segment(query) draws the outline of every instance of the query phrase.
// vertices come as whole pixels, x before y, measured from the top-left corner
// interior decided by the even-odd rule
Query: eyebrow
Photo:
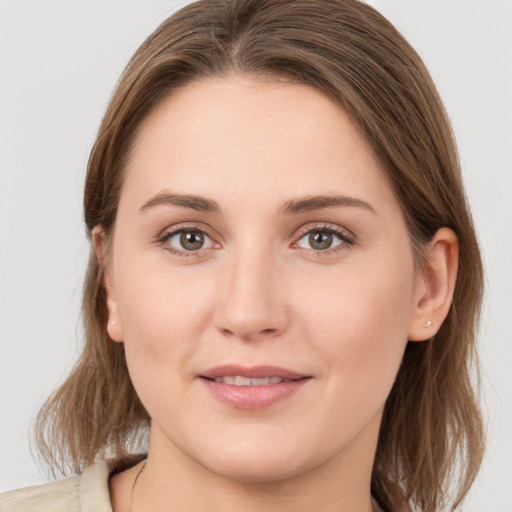
[[[343,195],[320,195],[316,196],[308,196],[287,201],[280,206],[278,213],[282,215],[290,215],[304,213],[331,207],[351,207],[362,208],[376,215],[376,210],[368,203],[360,199]],[[197,211],[221,214],[222,210],[217,202],[202,196],[177,194],[162,191],[151,198],[140,208],[140,212],[161,205],[172,205],[192,209]]]
[[[297,199],[290,200],[284,203],[279,209],[279,213],[284,214],[296,214],[313,211],[326,208],[335,207],[351,207],[362,208],[376,215],[378,214],[375,209],[368,203],[360,199],[343,195],[328,195],[324,196],[309,196]]]
[[[174,205],[204,212],[221,213],[221,210],[217,202],[213,200],[205,198],[201,196],[176,194],[166,192],[162,192],[149,199],[140,209],[140,213],[150,208],[162,205]]]

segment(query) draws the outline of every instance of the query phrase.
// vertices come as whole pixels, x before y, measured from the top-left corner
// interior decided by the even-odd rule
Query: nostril
[[[225,336],[236,336],[243,340],[251,340],[256,338],[267,337],[273,335],[279,331],[273,328],[268,328],[260,330],[248,331],[244,332],[241,330],[236,332],[227,328],[222,328],[221,331]]]
[[[277,329],[271,328],[266,328],[268,329],[256,330],[252,332],[244,332],[246,333],[241,332],[239,335],[241,339],[245,341],[249,341],[255,339],[266,338],[273,335],[278,332]]]

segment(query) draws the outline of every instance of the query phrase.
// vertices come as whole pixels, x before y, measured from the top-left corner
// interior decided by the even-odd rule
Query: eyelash
[[[197,257],[199,252],[205,249],[200,249],[196,251],[181,251],[174,248],[170,245],[168,243],[171,238],[176,235],[185,232],[200,233],[204,235],[210,239],[215,245],[214,237],[209,234],[206,229],[191,225],[193,226],[188,225],[184,226],[179,225],[173,229],[164,232],[161,237],[158,238],[157,243],[165,250],[169,252],[174,255],[181,257]]]
[[[292,245],[292,247],[297,245],[305,236],[315,231],[334,235],[342,242],[337,245],[324,250],[304,249],[316,257],[325,257],[355,244],[355,236],[348,231],[330,224],[320,223],[314,226],[309,226],[300,231]],[[177,226],[176,228],[166,231],[157,239],[157,243],[165,250],[176,256],[183,257],[197,257],[199,252],[206,250],[202,249],[189,251],[183,250],[177,250],[168,244],[170,238],[178,234],[185,232],[194,232],[203,234],[207,237],[215,244],[214,237],[209,234],[207,230],[193,226]]]
[[[331,224],[319,223],[315,226],[308,226],[301,231],[295,241],[292,245],[295,246],[307,235],[315,231],[323,233],[327,233],[335,236],[342,242],[335,246],[324,250],[306,249],[309,253],[316,257],[327,257],[341,250],[344,250],[355,244],[355,239],[354,235],[347,231]]]

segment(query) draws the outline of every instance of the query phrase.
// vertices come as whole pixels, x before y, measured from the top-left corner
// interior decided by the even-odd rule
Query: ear
[[[418,278],[415,293],[415,299],[408,332],[408,340],[413,341],[422,341],[432,338],[437,332],[448,314],[452,301],[457,275],[459,249],[457,235],[450,228],[441,228],[436,233],[427,248],[423,272]]]
[[[92,232],[92,240],[95,253],[103,272],[102,279],[106,292],[106,301],[108,316],[106,329],[110,337],[113,341],[120,342],[124,341],[124,335],[121,320],[119,314],[112,275],[111,271],[111,267],[108,256],[107,244],[105,234],[101,226],[95,226]]]

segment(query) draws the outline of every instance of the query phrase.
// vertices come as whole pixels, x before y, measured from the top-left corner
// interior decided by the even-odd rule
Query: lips
[[[286,380],[291,380],[275,376],[260,378],[255,378],[247,377],[240,375],[232,376],[217,377],[213,380],[218,383],[222,383],[234,385],[239,386],[262,386],[266,385],[277,384]]]
[[[244,367],[237,365],[226,365],[209,369],[200,375],[201,379],[215,398],[226,404],[239,409],[260,409],[268,407],[279,401],[286,399],[300,390],[312,377],[275,366]]]
[[[210,369],[202,373],[201,376],[212,380],[220,377],[233,376],[238,376],[248,378],[260,379],[262,378],[277,377],[286,380],[295,380],[309,377],[306,375],[275,366],[268,366],[246,367],[239,365],[224,365]]]

